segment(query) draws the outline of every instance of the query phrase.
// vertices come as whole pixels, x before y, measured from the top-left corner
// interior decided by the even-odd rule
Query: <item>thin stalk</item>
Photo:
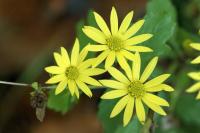
[[[155,129],[154,124],[153,118],[154,116],[154,112],[151,110],[149,110],[149,111],[146,122],[145,123],[141,131],[141,133],[154,133],[154,127]]]
[[[17,86],[27,86],[25,87],[30,86],[32,86],[30,84],[22,83],[12,82],[4,81],[0,81],[0,84],[10,85]]]

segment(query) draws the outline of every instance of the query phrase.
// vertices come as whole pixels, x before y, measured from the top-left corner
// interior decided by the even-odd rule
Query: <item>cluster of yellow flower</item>
[[[152,49],[144,46],[135,46],[138,44],[148,40],[154,35],[148,34],[135,35],[141,28],[146,20],[140,20],[133,24],[131,24],[134,12],[132,11],[126,15],[119,27],[117,13],[114,6],[111,11],[110,20],[110,30],[105,21],[98,13],[94,12],[94,15],[98,28],[88,26],[84,26],[83,31],[87,36],[96,42],[96,44],[88,44],[80,53],[79,42],[77,38],[76,40],[71,53],[71,57],[70,59],[68,53],[62,46],[61,50],[61,54],[55,52],[54,56],[57,66],[46,67],[45,70],[49,73],[54,75],[45,83],[54,84],[58,83],[55,93],[57,94],[61,93],[67,87],[72,96],[75,94],[79,99],[79,89],[84,92],[87,96],[92,97],[92,93],[90,89],[87,85],[107,87],[113,89],[113,90],[107,92],[100,97],[103,99],[109,99],[122,98],[117,103],[111,112],[110,117],[114,117],[120,113],[124,109],[124,113],[123,122],[125,127],[131,119],[134,112],[135,111],[138,118],[141,123],[144,123],[146,115],[143,103],[147,105],[151,109],[161,115],[166,115],[165,111],[160,106],[169,106],[168,102],[152,93],[162,91],[173,91],[174,89],[170,86],[163,83],[171,74],[163,74],[150,80],[147,80],[153,72],[158,61],[158,57],[154,57],[149,63],[140,76],[141,64],[140,52],[152,52]],[[97,80],[91,77],[105,72],[107,71],[114,79]],[[89,51],[94,52],[101,52],[98,57],[85,60]],[[122,69],[125,73],[125,75],[119,70],[113,67],[116,59]],[[95,68],[104,61],[105,59],[105,69]],[[128,64],[127,59],[132,61],[132,67]]]
[[[189,93],[192,93],[198,91],[199,91],[197,96],[196,99],[200,99],[200,90],[199,92],[200,88],[200,72],[192,72],[188,73],[188,76],[194,80],[198,82],[196,83],[187,89],[188,94]],[[200,43],[191,43],[190,46],[194,49],[200,51]],[[193,60],[190,62],[193,64],[200,64],[200,56],[197,57]]]

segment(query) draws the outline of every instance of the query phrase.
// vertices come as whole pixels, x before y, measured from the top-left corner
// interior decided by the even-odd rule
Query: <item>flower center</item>
[[[119,37],[111,36],[111,37],[106,39],[107,44],[110,50],[114,51],[118,51],[122,49],[123,47],[123,42]]]
[[[71,66],[69,67],[67,67],[65,73],[68,79],[74,80],[78,78],[79,74],[79,72],[77,68],[78,67]]]
[[[145,89],[143,84],[139,81],[133,81],[133,83],[132,81],[128,87],[128,91],[129,95],[136,98],[140,98],[144,96],[145,92]]]

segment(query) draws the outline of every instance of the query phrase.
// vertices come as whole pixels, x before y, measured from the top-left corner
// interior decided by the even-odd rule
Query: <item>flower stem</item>
[[[148,114],[148,116],[146,121],[141,131],[141,133],[153,133],[154,131],[154,127],[155,129],[153,120],[154,112],[150,110]]]
[[[0,84],[10,85],[19,86],[30,86],[32,85],[24,83],[10,82],[4,81],[0,81]]]

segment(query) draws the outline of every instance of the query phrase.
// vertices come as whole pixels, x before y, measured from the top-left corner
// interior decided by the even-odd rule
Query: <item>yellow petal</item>
[[[145,99],[157,105],[164,106],[165,106],[169,107],[169,103],[164,99],[150,93],[146,93],[144,97]]]
[[[127,76],[129,79],[130,80],[132,80],[132,74],[131,69],[129,65],[121,52],[117,54],[117,58],[118,62],[121,67],[125,72]]]
[[[141,61],[140,54],[137,52],[136,52],[134,60],[132,66],[132,70],[133,74],[132,72],[133,76],[134,81],[135,80],[139,80],[140,74],[141,65]]]
[[[47,81],[46,80],[46,84],[54,84],[59,82],[63,80],[66,80],[68,78],[64,75],[66,74],[59,74],[61,75],[56,75],[52,77]]]
[[[56,88],[55,95],[56,93],[56,95],[60,93],[66,88],[67,84],[67,80],[64,80],[60,82]]]
[[[113,80],[100,80],[100,84],[101,83],[106,87],[112,88],[115,89],[124,89],[128,86],[120,82]]]
[[[187,74],[189,75],[188,76],[194,80],[200,80],[200,72],[191,72]]]
[[[83,31],[88,37],[97,42],[101,44],[106,44],[106,39],[105,41],[106,36],[99,30],[93,27],[87,26],[86,26],[82,29]]]
[[[58,66],[64,66],[64,65],[62,61],[62,56],[59,54],[55,52],[54,53],[54,57],[56,62]]]
[[[134,35],[134,34],[138,32],[143,25],[144,24],[144,20],[140,20],[138,21],[130,27],[127,31],[124,36],[125,39],[127,39]]]
[[[190,46],[194,49],[200,51],[200,43],[191,43]]]
[[[193,60],[190,62],[193,64],[199,64],[200,62],[200,56],[197,57]]]
[[[129,12],[123,20],[119,29],[119,32],[124,33],[126,31],[130,24],[132,20],[134,12],[132,11],[130,12]]]
[[[71,65],[76,66],[78,62],[79,54],[80,45],[79,47],[79,41],[80,40],[76,39],[72,50],[71,57]]]
[[[199,90],[197,97],[196,95],[196,99],[200,99],[200,92]]]
[[[127,84],[131,83],[130,82],[120,71],[113,67],[110,67],[108,70],[108,71],[111,75],[112,77],[121,82]]]
[[[105,59],[108,55],[110,51],[108,50],[103,51],[99,56],[98,54],[98,58],[97,56],[92,65],[93,68],[97,66],[105,60]]]
[[[108,54],[106,61],[105,62],[105,67],[106,69],[110,67],[114,64],[115,60],[115,53],[116,52],[112,51]]]
[[[81,51],[78,59],[78,62],[79,64],[84,61],[88,53],[88,47],[90,45],[85,46]]]
[[[93,78],[90,77],[85,75],[79,75],[78,80],[79,80],[85,83],[95,86],[102,86],[98,81]]]
[[[134,60],[135,56],[135,55],[128,51],[123,49],[123,50],[120,51],[121,54],[126,58],[132,61]]]
[[[145,88],[146,91],[151,92],[158,92],[163,90],[166,91],[174,91],[174,89],[170,86],[166,84],[159,84],[159,85],[151,87],[149,87]]]
[[[143,102],[150,108],[157,113],[161,115],[166,115],[165,111],[158,105],[155,104],[147,99],[143,98]]]
[[[148,88],[156,86],[162,83],[167,79],[169,78],[170,74],[163,74],[159,76],[158,76],[155,78],[149,81],[144,84],[146,88]]]
[[[48,73],[55,74],[63,74],[65,72],[65,68],[64,67],[52,66],[48,66],[50,67],[46,67],[45,69]]]
[[[125,49],[130,51],[141,52],[152,52],[153,50],[151,48],[143,46],[126,46]]]
[[[194,92],[198,90],[200,90],[200,82],[198,82],[196,83],[187,89],[186,92]]]
[[[119,100],[113,109],[110,115],[110,118],[112,118],[119,114],[125,107],[130,97],[128,94],[127,96],[125,96]]]
[[[68,88],[72,96],[73,96],[75,91],[77,88],[76,84],[74,80],[68,80]]]
[[[88,68],[90,69],[86,69],[81,72],[83,74],[89,76],[94,76],[102,74],[107,71],[103,70],[105,69],[95,68]]]
[[[158,61],[158,57],[154,57],[149,63],[146,67],[144,71],[141,76],[140,81],[143,83],[147,80],[152,73],[155,68],[156,65]]]
[[[89,51],[97,52],[98,51],[103,51],[108,49],[108,46],[106,45],[89,45],[88,47]]]
[[[133,114],[134,104],[134,98],[129,98],[129,100],[126,106],[124,113],[123,121],[123,125],[126,126],[129,122],[131,119]]]
[[[135,104],[136,108],[136,113],[139,120],[143,125],[145,122],[145,112],[144,107],[141,101],[141,99],[136,99],[136,104],[135,102],[136,106]]]
[[[99,27],[103,32],[106,36],[110,36],[111,34],[107,25],[103,18],[98,14],[99,13],[94,12],[95,19],[97,24]]]
[[[109,91],[102,95],[101,98],[102,99],[113,99],[121,97],[127,94],[127,91],[124,89],[118,89],[120,90],[115,90]]]
[[[116,10],[113,6],[112,8],[110,17],[110,21],[111,29],[112,34],[116,34],[118,31],[118,18]]]
[[[78,68],[80,71],[86,69],[91,66],[94,61],[94,58],[90,58],[92,59],[89,59],[85,61],[80,64],[79,64]]]
[[[62,61],[65,66],[69,66],[70,65],[70,61],[68,53],[64,47],[61,47],[61,51]]]
[[[78,100],[80,96],[79,91],[77,85],[76,86],[77,88],[75,90],[75,94],[77,98]]]
[[[135,45],[143,42],[150,39],[153,35],[151,34],[140,34],[142,35],[138,35],[131,38],[125,41],[125,44],[128,45]]]
[[[78,86],[87,96],[92,97],[92,93],[88,86],[84,83],[82,81],[76,80],[76,82]]]

